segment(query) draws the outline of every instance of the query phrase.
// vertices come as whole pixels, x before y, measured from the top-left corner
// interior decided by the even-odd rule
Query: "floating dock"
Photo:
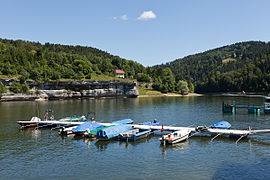
[[[270,97],[265,97],[265,101],[263,105],[258,105],[242,104],[227,104],[223,102],[222,105],[222,112],[225,113],[236,113],[237,111],[237,109],[246,109],[248,113],[252,113],[259,114],[260,112],[264,112],[266,114],[270,114]]]
[[[241,139],[250,135],[261,133],[270,133],[270,129],[253,130],[251,129],[246,130],[228,129],[222,129],[212,128],[204,126],[190,127],[185,127],[165,126],[162,125],[160,126],[147,125],[131,124],[132,128],[136,129],[147,130],[156,131],[154,130],[167,131],[178,131],[184,129],[188,129],[194,134],[190,136],[192,136],[198,134],[205,134],[214,135],[214,138],[211,139],[213,140],[217,137],[221,135],[225,135],[239,138],[237,142]],[[41,121],[37,122],[37,128],[48,127],[60,127],[58,128],[65,127],[77,126],[85,122],[69,122],[49,121]],[[116,123],[98,123],[104,126],[108,126],[117,125]],[[30,121],[18,121],[17,123],[21,125],[28,123],[34,122]]]
[[[222,112],[225,113],[236,113],[237,111],[237,109],[247,109],[248,113],[255,113],[257,114],[261,112],[268,113],[265,110],[265,106],[252,105],[248,105],[232,104],[227,104],[223,103],[222,106]]]

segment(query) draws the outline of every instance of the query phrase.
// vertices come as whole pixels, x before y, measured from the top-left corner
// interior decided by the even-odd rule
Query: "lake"
[[[246,129],[250,128],[261,129],[270,128],[270,115],[258,114],[248,114],[245,109],[233,114],[222,114],[222,101],[229,102],[236,101],[241,103],[260,104],[264,102],[264,98],[231,97],[215,96],[204,96],[200,97],[158,97],[111,99],[79,100],[46,101],[42,102],[0,102],[0,179],[270,179],[270,134],[264,134],[252,135],[236,144],[234,139],[219,137],[212,141],[210,136],[193,136],[188,141],[171,146],[162,147],[158,139],[161,137],[159,132],[152,136],[137,142],[123,142],[115,141],[107,142],[78,138],[59,136],[57,130],[45,129],[29,129],[21,130],[15,121],[22,120],[29,120],[38,114],[42,117],[46,109],[50,108],[54,110],[56,119],[76,114],[80,115],[95,112],[97,121],[104,122],[109,122],[126,118],[131,118],[136,123],[148,121],[156,119],[165,125],[182,126],[193,126],[204,125],[208,126],[222,120],[232,123],[232,129]]]

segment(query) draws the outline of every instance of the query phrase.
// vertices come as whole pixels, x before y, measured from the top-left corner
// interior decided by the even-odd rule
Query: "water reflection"
[[[33,127],[33,128],[20,129],[20,131],[23,135],[27,137],[31,137],[31,139],[33,139],[37,140],[41,135],[41,130]]]
[[[108,147],[109,144],[114,142],[110,141],[104,141],[98,140],[95,142],[95,146],[96,146],[98,151],[105,151]]]
[[[174,151],[178,150],[176,151],[180,150],[180,151],[188,148],[190,144],[189,140],[186,140],[186,141],[174,144],[168,145],[166,145],[160,144],[160,147],[162,151],[162,155],[164,159],[165,158],[167,153],[167,150],[174,150]]]
[[[94,145],[96,140],[97,139],[89,138],[82,138],[83,142],[86,144],[88,149],[90,148],[90,146]]]
[[[135,141],[120,141],[120,145],[121,147],[125,147],[127,150],[129,147],[129,146],[133,147],[139,144],[144,143],[149,143],[151,139],[151,135],[145,138],[139,139]]]

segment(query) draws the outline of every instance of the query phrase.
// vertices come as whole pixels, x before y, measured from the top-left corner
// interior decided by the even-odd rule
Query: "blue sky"
[[[31,41],[47,42],[60,44],[79,45],[94,47],[124,58],[136,61],[146,66],[150,66],[168,62],[185,56],[241,41],[257,40],[269,42],[270,38],[270,0],[264,0],[166,0],[69,0],[8,0],[0,0],[1,5],[0,16],[0,38],[15,39],[19,39]]]

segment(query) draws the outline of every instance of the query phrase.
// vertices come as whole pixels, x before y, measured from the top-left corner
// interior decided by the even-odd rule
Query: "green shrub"
[[[6,93],[7,91],[7,89],[4,85],[0,84],[0,93]]]
[[[15,93],[27,93],[29,91],[29,87],[28,84],[21,84],[17,82],[13,82],[10,87],[9,89],[11,89],[9,90]]]
[[[10,87],[10,89],[9,87],[10,91],[15,92],[13,93],[17,93],[21,92],[21,84],[17,82],[13,82]]]
[[[30,88],[29,88],[28,84],[24,83],[25,84],[21,84],[21,92],[24,93],[28,93]]]

